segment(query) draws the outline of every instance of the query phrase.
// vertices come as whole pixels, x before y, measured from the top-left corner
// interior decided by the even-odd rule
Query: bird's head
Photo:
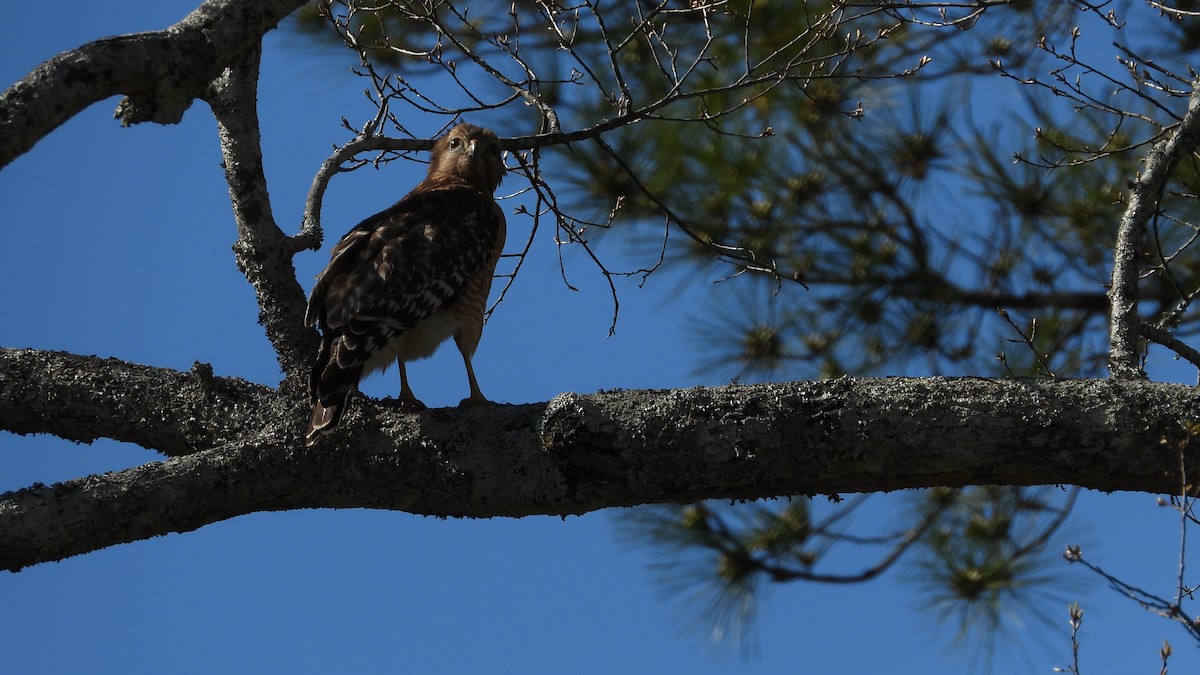
[[[429,177],[447,174],[464,179],[473,186],[489,195],[493,193],[502,180],[505,169],[501,155],[500,141],[492,130],[466,123],[462,123],[454,127],[433,146]]]

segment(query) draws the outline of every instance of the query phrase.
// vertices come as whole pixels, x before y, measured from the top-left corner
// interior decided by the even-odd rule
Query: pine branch
[[[252,512],[304,508],[379,508],[450,517],[477,517],[578,514],[606,507],[654,503],[687,503],[706,498],[754,499],[788,495],[883,491],[931,486],[1072,484],[1098,489],[1173,493],[1178,487],[1179,459],[1161,451],[1160,440],[1182,434],[1180,420],[1200,418],[1200,395],[1191,387],[1143,382],[952,379],[853,379],[666,391],[621,391],[583,396],[566,393],[545,404],[403,412],[395,401],[356,400],[342,430],[307,449],[301,440],[302,404],[247,383],[212,377],[208,397],[197,398],[188,374],[152,369],[145,375],[167,382],[160,389],[145,391],[78,381],[90,369],[140,369],[107,361],[71,363],[79,373],[48,368],[36,375],[19,369],[20,354],[0,360],[0,396],[16,402],[0,415],[0,428],[25,433],[37,430],[20,419],[93,419],[88,438],[106,432],[137,442],[140,426],[170,428],[179,421],[156,422],[154,415],[191,415],[200,420],[225,419],[225,434],[212,449],[128,470],[0,495],[0,568],[12,570],[125,542],[181,531]],[[138,398],[144,398],[145,421],[136,419]],[[37,380],[33,390],[22,389],[17,379]],[[108,409],[120,419],[104,422]]]

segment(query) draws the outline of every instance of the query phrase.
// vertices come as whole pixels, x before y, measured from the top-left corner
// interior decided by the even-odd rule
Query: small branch
[[[1127,208],[1122,218],[1114,247],[1114,264],[1112,278],[1110,318],[1110,373],[1115,379],[1145,378],[1140,364],[1138,303],[1139,299],[1138,281],[1140,270],[1139,261],[1146,237],[1147,225],[1157,209],[1168,180],[1180,160],[1200,144],[1200,80],[1194,83],[1187,112],[1170,137],[1155,144],[1146,158],[1143,173],[1131,182]]]
[[[1193,499],[1188,495],[1190,486],[1187,476],[1186,456],[1183,451],[1186,447],[1186,442],[1180,442],[1179,468],[1181,488],[1178,509],[1180,514],[1179,533],[1180,539],[1178,555],[1178,569],[1176,583],[1176,603],[1180,605],[1193,594],[1185,582],[1187,540],[1187,532],[1190,524],[1189,519],[1192,513]]]
[[[1105,580],[1113,590],[1133,601],[1145,609],[1157,615],[1180,623],[1194,639],[1200,640],[1200,622],[1190,617],[1178,602],[1168,600],[1125,582],[1084,558],[1080,548],[1076,546],[1070,546],[1064,554],[1069,563],[1079,563]]]
[[[419,139],[398,139],[375,135],[368,129],[337,149],[322,164],[315,175],[306,198],[302,227],[298,234],[289,239],[293,251],[315,250],[320,247],[323,236],[321,221],[321,213],[324,195],[333,176],[346,170],[342,166],[361,153],[383,151],[397,151],[402,152],[431,149],[435,141]]]
[[[1200,351],[1175,338],[1168,330],[1143,323],[1140,327],[1140,332],[1142,336],[1153,342],[1169,349],[1196,367],[1200,370]]]
[[[559,204],[554,190],[542,178],[539,167],[539,152],[532,149],[528,154],[517,153],[515,156],[537,199],[534,210],[539,216],[535,218],[535,227],[541,213],[549,213],[554,216],[556,225],[555,242],[558,246],[558,262],[563,281],[572,291],[579,290],[567,281],[565,263],[562,253],[564,245],[571,244],[580,246],[604,278],[609,288],[613,306],[612,320],[608,332],[609,336],[615,335],[620,309],[620,301],[615,278],[643,275],[643,282],[658,266],[627,271],[610,271],[593,249],[585,235],[586,230],[591,227],[608,229],[616,212],[610,212],[607,221],[601,223],[580,221],[567,215]],[[559,234],[565,234],[565,241]]]
[[[780,280],[785,279],[796,282],[807,288],[799,273],[785,274],[778,269],[774,260],[764,263],[757,260],[754,251],[743,247],[726,245],[699,236],[687,220],[678,214],[664,201],[646,186],[642,182],[635,171],[613,147],[597,136],[594,140],[609,157],[616,163],[642,194],[649,200],[665,215],[669,222],[674,224],[689,237],[719,258],[737,267],[739,271],[749,271],[766,274]]]
[[[1055,373],[1051,370],[1043,355],[1038,350],[1034,342],[1036,335],[1036,319],[1032,320],[1029,333],[1027,334],[1012,320],[1008,312],[1003,308],[998,308],[998,313],[1021,338],[1020,342],[1023,342],[1032,354],[1039,366],[1046,375],[1050,377],[1056,377]],[[1019,342],[1016,340],[1010,340],[1013,342]]]
[[[886,554],[869,566],[850,573],[820,573],[783,564],[772,563],[766,556],[756,557],[751,555],[749,565],[769,575],[773,581],[780,582],[795,581],[807,581],[832,584],[854,584],[872,580],[892,568],[911,547],[919,542],[932,527],[937,524],[943,512],[949,507],[949,503],[941,505],[927,513],[917,525],[905,532]]]
[[[520,252],[503,254],[501,258],[516,258],[516,262],[508,272],[495,276],[506,279],[504,285],[484,314],[485,322],[489,320],[496,309],[507,296],[523,266],[540,230],[541,217],[548,211],[541,207],[542,197],[537,191],[537,186],[532,174],[527,174],[530,179],[531,186],[505,198],[517,197],[527,191],[534,191],[537,196],[535,208],[531,211],[523,205],[518,206],[513,212],[518,215],[529,215],[531,220],[530,232]],[[518,153],[512,153],[524,171],[528,165],[527,160]],[[537,165],[536,151],[531,151],[533,165]]]
[[[536,86],[537,80],[531,67],[519,55],[515,45],[507,48],[499,43],[497,38],[483,34],[468,19],[465,12],[461,12],[452,4],[446,4],[447,11],[458,17],[464,30],[470,32],[474,38],[491,44],[505,53],[520,66],[527,79],[521,83],[514,81],[506,76],[456,35],[454,31],[449,30],[438,20],[435,12],[428,24],[437,31],[440,37],[456,47],[485,73],[511,90],[529,105],[538,109],[543,119],[542,128],[552,132],[558,132],[560,128],[559,116],[553,107],[535,93],[531,87]],[[512,15],[517,26],[515,10]]]
[[[1078,636],[1084,614],[1082,608],[1076,603],[1072,603],[1069,607],[1069,615],[1070,619],[1069,623],[1071,630],[1072,660],[1072,666],[1061,671],[1068,672],[1074,675],[1083,675],[1079,665],[1080,645]],[[1057,667],[1055,670],[1060,671]]]
[[[1079,563],[1095,574],[1106,580],[1112,589],[1149,611],[1161,617],[1178,622],[1193,639],[1200,641],[1200,618],[1193,617],[1185,605],[1185,601],[1193,598],[1194,589],[1187,586],[1185,582],[1187,539],[1187,529],[1195,520],[1193,505],[1198,487],[1187,479],[1187,468],[1190,459],[1194,461],[1194,454],[1189,458],[1190,441],[1196,435],[1198,427],[1194,422],[1182,425],[1182,434],[1164,435],[1159,444],[1160,448],[1171,448],[1178,451],[1175,475],[1178,482],[1176,489],[1177,498],[1173,496],[1169,504],[1180,513],[1180,537],[1175,597],[1169,600],[1127,583],[1085,559],[1079,546],[1068,546],[1063,556],[1070,564]],[[1165,642],[1161,652],[1164,673],[1171,651],[1170,645]],[[1167,501],[1160,498],[1159,505],[1166,505]]]

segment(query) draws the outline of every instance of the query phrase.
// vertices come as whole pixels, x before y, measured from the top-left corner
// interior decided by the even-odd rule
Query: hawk
[[[404,363],[430,356],[444,340],[452,336],[465,362],[470,394],[461,405],[488,402],[478,387],[471,360],[481,336],[484,314],[494,271],[505,241],[506,229],[504,214],[492,196],[505,172],[499,139],[491,130],[464,123],[453,128],[434,145],[427,176],[399,202],[353,227],[332,250],[330,263],[318,276],[307,306],[305,324],[319,326],[322,341],[310,377],[311,417],[306,430],[306,443],[311,446],[319,435],[334,430],[362,376],[386,369],[393,360],[398,363],[401,383],[400,401],[411,408],[425,408],[410,389]]]

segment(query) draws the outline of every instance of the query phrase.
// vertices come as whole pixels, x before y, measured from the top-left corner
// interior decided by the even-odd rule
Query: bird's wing
[[[343,237],[332,252],[331,262],[320,275],[309,299],[307,323],[319,325],[323,332],[366,334],[366,324],[386,324],[395,335],[450,303],[467,278],[484,266],[492,254],[501,224],[492,199],[466,186],[411,194],[392,207],[360,223]]]

